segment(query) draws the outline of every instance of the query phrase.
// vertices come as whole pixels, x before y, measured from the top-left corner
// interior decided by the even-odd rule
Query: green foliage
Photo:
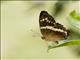
[[[70,41],[63,43],[59,45],[53,46],[48,46],[48,50],[51,50],[49,49],[60,47],[73,45],[80,45],[80,40],[70,40]]]
[[[80,17],[76,12],[74,9],[70,14],[73,18],[79,20],[80,22]]]

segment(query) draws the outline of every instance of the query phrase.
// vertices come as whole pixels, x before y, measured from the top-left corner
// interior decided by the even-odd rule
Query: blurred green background
[[[42,10],[45,10],[49,12],[47,13],[50,13],[55,19],[57,21],[62,24],[66,27],[69,28],[69,23],[68,23],[66,18],[68,17],[70,12],[74,10],[77,10],[75,11],[80,12],[80,1],[2,1],[1,4],[1,47],[2,59],[5,60],[14,60],[23,59],[21,60],[26,59],[26,60],[33,59],[45,59],[49,60],[51,59],[58,60],[62,59],[60,60],[76,60],[80,59],[80,46],[71,46],[56,48],[49,51],[51,52],[47,53],[47,47],[45,41],[42,40],[40,36],[41,34],[40,35],[39,22],[39,15]],[[31,31],[32,29],[33,31],[33,32]]]

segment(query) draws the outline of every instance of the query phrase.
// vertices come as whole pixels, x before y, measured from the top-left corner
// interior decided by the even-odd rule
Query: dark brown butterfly
[[[59,40],[63,40],[66,39],[69,35],[69,30],[68,30],[62,25],[56,22],[53,17],[49,14],[48,15],[47,11],[41,11],[39,18],[40,30],[42,34],[42,39],[45,39],[47,41],[52,41],[58,43]]]

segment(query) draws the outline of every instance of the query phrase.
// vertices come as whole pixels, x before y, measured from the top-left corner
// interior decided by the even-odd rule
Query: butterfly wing
[[[55,22],[54,18],[51,16],[45,11],[41,11],[39,18],[40,27],[45,26],[53,26]]]
[[[65,27],[62,26],[64,25],[60,25],[62,24],[56,23],[56,22],[52,16],[50,15],[45,11],[41,11],[39,18],[40,29],[44,39],[47,40],[51,41],[55,41],[64,39],[67,35],[67,31]]]

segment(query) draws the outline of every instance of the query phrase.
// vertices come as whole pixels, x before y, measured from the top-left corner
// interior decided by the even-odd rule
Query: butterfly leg
[[[45,37],[43,36],[40,38],[45,39]]]

